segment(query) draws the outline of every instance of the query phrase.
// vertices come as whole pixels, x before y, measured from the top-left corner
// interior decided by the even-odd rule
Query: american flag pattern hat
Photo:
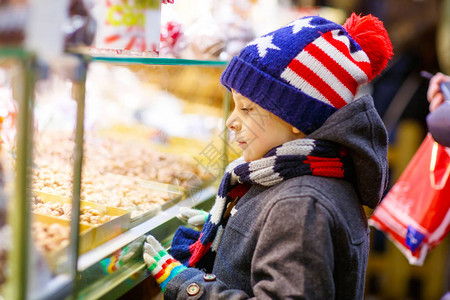
[[[320,127],[331,114],[354,100],[360,86],[367,83],[383,70],[392,54],[392,46],[381,21],[372,16],[359,17],[353,14],[343,26],[317,16],[311,16],[297,19],[286,26],[258,38],[248,44],[241,52],[239,56],[233,58],[221,76],[221,83],[229,89],[233,89],[303,132],[308,134]]]

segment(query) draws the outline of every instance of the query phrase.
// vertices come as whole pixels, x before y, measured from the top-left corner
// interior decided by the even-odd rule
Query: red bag
[[[450,228],[450,149],[435,142],[429,133],[400,177],[375,211],[369,221],[370,225],[384,232],[405,255],[411,264],[420,266],[424,262],[427,252],[437,245],[444,239]]]

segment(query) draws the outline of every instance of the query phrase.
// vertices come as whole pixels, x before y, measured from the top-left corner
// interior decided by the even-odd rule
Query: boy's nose
[[[231,114],[229,118],[228,118],[226,122],[226,126],[230,129],[234,131],[239,131],[241,128],[240,122],[239,122],[238,118],[235,117],[234,114]]]

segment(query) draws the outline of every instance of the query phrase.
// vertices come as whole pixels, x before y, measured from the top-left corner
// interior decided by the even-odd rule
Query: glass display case
[[[26,107],[28,89],[24,88],[21,93],[14,94],[19,99],[15,104],[12,100],[13,94],[13,85],[17,84],[25,87],[33,81],[26,75],[25,68],[30,59],[25,53],[9,49],[3,51],[0,61],[0,93],[1,97],[0,106],[0,202],[0,237],[1,241],[0,252],[0,296],[7,298],[6,295],[14,295],[10,291],[18,288],[19,282],[26,279],[26,272],[21,268],[15,265],[19,258],[26,256],[26,248],[28,241],[26,220],[22,222],[16,222],[17,218],[28,211],[25,203],[26,196],[23,191],[16,188],[19,184],[26,185],[27,178],[26,171],[29,161],[29,156],[27,152],[30,142],[28,138],[28,120],[29,112]],[[24,112],[19,118],[18,111]],[[12,206],[13,198],[17,204]],[[16,248],[20,245],[20,249]]]
[[[20,48],[0,48],[0,121],[1,150],[0,154],[1,170],[1,187],[0,192],[2,212],[0,220],[2,224],[2,284],[0,288],[0,296],[4,299],[33,299],[64,298],[73,292],[76,281],[76,266],[78,254],[79,201],[68,201],[66,209],[72,211],[73,217],[65,220],[53,219],[53,215],[38,210],[38,202],[42,202],[43,197],[36,186],[36,174],[48,172],[46,166],[39,164],[39,152],[43,153],[52,149],[39,149],[38,135],[40,119],[36,118],[36,110],[41,105],[35,102],[38,86],[45,82],[54,71],[38,65],[34,55]],[[70,90],[78,93],[81,97],[74,97],[74,113],[77,117],[71,127],[77,144],[81,146],[83,138],[83,115],[79,113],[83,107],[84,97],[80,91],[84,90],[84,79],[72,76]],[[72,159],[60,167],[69,171],[70,181],[72,185],[71,192],[80,194],[80,176],[81,158],[79,149],[74,147],[67,150]],[[77,62],[73,66],[74,58],[69,58],[67,62],[73,61],[63,69],[72,71],[78,69]],[[46,174],[45,185],[54,179],[52,174]],[[59,74],[67,77],[76,73]],[[80,60],[81,65],[87,65]]]
[[[0,186],[0,233],[12,242],[3,244],[0,250],[0,263],[4,274],[0,274],[0,295],[5,299],[63,299],[70,296],[81,299],[116,299],[150,275],[142,259],[142,248],[146,234],[150,233],[168,247],[176,228],[183,223],[176,218],[180,207],[196,207],[208,209],[212,204],[220,177],[227,162],[239,154],[228,144],[225,120],[230,108],[229,93],[220,85],[219,77],[227,62],[135,57],[95,57],[83,55],[69,55],[54,67],[40,66],[34,63],[33,57],[20,50],[10,52],[3,49],[0,55],[1,87],[11,93],[11,100],[18,108],[14,126],[17,132],[13,151],[1,143]],[[23,74],[20,82],[8,78],[17,73]],[[17,64],[21,72],[12,72],[11,64]],[[2,136],[7,131],[3,121]]]
[[[91,57],[86,85],[85,154],[83,164],[83,182],[92,176],[92,189],[84,185],[81,199],[130,211],[129,225],[127,230],[116,237],[81,255],[78,261],[79,279],[78,298],[111,299],[123,294],[150,275],[142,261],[142,246],[146,234],[151,232],[163,245],[168,246],[175,231],[182,223],[176,217],[179,207],[197,207],[209,209],[216,194],[217,185],[227,161],[233,157],[234,151],[228,144],[225,120],[230,104],[228,92],[220,85],[219,78],[227,62],[155,58]]]

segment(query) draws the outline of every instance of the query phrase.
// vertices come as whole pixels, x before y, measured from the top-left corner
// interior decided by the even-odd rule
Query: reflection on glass
[[[0,243],[0,295],[2,295],[3,287],[6,281],[7,271],[7,254],[11,244],[10,237],[10,228],[7,224],[7,204],[6,181],[5,167],[3,166],[7,163],[4,157],[5,155],[5,148],[0,142],[0,239],[3,243]],[[2,126],[6,116],[0,115],[0,134],[2,130]]]
[[[44,274],[49,273],[51,277],[64,273],[70,274],[69,258],[70,225],[72,205],[71,200],[72,195],[73,159],[75,146],[74,139],[76,104],[71,95],[72,82],[50,69],[46,77],[35,82],[33,149],[33,159],[30,192],[30,206],[32,218],[31,230],[33,243],[36,250],[35,259],[42,257],[42,261],[36,263],[35,268],[32,272],[36,274],[42,274],[42,268],[46,268]],[[38,289],[43,283],[33,278],[42,276],[31,276],[32,280],[31,290]]]
[[[0,298],[7,296],[7,283],[11,281],[11,270],[10,257],[13,241],[11,224],[8,215],[13,206],[12,200],[14,189],[14,169],[16,153],[16,147],[17,109],[17,102],[13,99],[11,86],[12,84],[11,75],[17,72],[17,62],[4,59],[0,61],[0,242]]]
[[[125,66],[100,63],[90,63],[86,89],[85,149],[82,199],[131,211],[131,225],[139,223],[210,183],[221,172],[223,161],[223,99],[224,91],[218,88],[219,78],[222,69],[218,65],[214,67],[190,66],[131,65]]]

